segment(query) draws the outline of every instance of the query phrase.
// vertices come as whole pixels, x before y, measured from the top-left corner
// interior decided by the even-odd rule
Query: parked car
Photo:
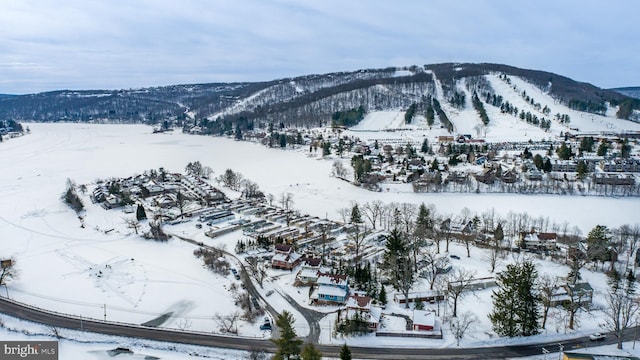
[[[597,341],[604,340],[606,337],[606,335],[601,333],[594,333],[589,336],[589,340],[592,341]]]
[[[268,290],[266,294],[265,294],[267,297],[273,294],[274,292],[274,290],[269,290],[269,292]]]
[[[260,326],[260,330],[272,330],[271,322],[270,322],[268,318],[266,318],[264,323],[261,325]]]
[[[450,255],[450,258],[460,260],[460,257],[456,255],[452,255],[454,254]]]

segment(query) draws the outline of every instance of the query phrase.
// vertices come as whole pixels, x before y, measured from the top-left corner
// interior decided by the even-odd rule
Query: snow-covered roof
[[[436,313],[434,311],[428,310],[414,310],[413,315],[413,321],[414,325],[424,325],[434,327],[435,325],[435,317]]]
[[[336,286],[342,286],[346,287],[348,285],[346,277],[346,275],[330,274],[318,274],[318,278],[317,283],[321,285]]]
[[[336,296],[343,297],[347,295],[347,291],[343,289],[332,286],[320,285],[317,289],[312,296],[312,298],[316,298],[320,295],[331,296]]]
[[[346,305],[347,308],[359,309],[369,311],[371,307],[371,301],[372,301],[371,297],[367,296],[363,296],[356,294],[352,294],[347,298]]]

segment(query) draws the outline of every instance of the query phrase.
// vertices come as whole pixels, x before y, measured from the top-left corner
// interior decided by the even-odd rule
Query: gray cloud
[[[32,0],[9,0],[3,2],[0,20],[0,93],[27,93],[58,89],[123,88],[186,83],[226,81],[258,81],[305,74],[399,65],[424,64],[438,62],[493,62],[554,72],[604,87],[640,85],[640,53],[635,49],[639,33],[634,17],[640,7],[635,0],[616,0],[607,5],[599,1],[561,2],[546,0],[529,3],[503,0],[487,1],[405,1],[365,0],[339,1],[262,0],[216,1],[192,0],[177,1],[79,0],[40,1]]]

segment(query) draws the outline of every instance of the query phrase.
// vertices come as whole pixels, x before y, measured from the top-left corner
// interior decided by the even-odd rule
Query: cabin
[[[341,321],[352,320],[357,317],[367,323],[368,330],[371,332],[377,331],[381,313],[380,308],[372,306],[372,298],[368,296],[356,294],[349,295],[345,303],[345,307],[339,312],[339,317]]]
[[[529,231],[531,232],[520,232],[518,240],[518,246],[525,249],[534,250],[540,250],[551,251],[556,250],[557,246],[557,233],[539,233],[534,230]]]
[[[445,297],[444,292],[440,291],[430,290],[420,292],[410,292],[407,297],[401,293],[396,293],[394,296],[394,301],[399,304],[412,303],[418,302],[429,303],[434,303],[438,301],[444,301]]]
[[[413,310],[413,331],[433,331],[435,328],[436,314],[434,310]]]
[[[289,270],[291,271],[294,268],[301,262],[302,256],[294,251],[291,245],[287,244],[276,244],[275,246],[274,255],[271,261],[272,268],[278,269]]]

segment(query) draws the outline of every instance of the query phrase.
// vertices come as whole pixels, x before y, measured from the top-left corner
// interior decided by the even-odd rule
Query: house
[[[340,320],[343,321],[348,319],[351,320],[358,318],[366,322],[368,327],[369,331],[377,331],[381,312],[379,307],[372,306],[372,298],[368,296],[356,294],[351,294],[347,299],[344,308],[340,311],[339,316]]]
[[[292,270],[294,268],[301,262],[302,256],[294,251],[291,245],[287,244],[275,244],[275,253],[271,261],[272,268],[288,270]]]
[[[349,293],[348,281],[346,275],[322,273],[318,273],[318,278],[316,283],[317,289],[311,294],[311,300],[316,303],[341,304],[345,302]]]
[[[557,306],[566,304],[577,303],[581,306],[588,309],[592,303],[593,293],[593,289],[588,282],[581,282],[583,283],[570,284],[566,284],[556,287],[553,291],[552,295],[551,306]]]
[[[413,310],[413,331],[433,331],[435,328],[435,321],[436,315],[435,311],[431,310]]]
[[[430,290],[420,292],[410,292],[407,298],[405,298],[405,295],[401,293],[396,293],[394,296],[394,301],[399,304],[404,304],[408,301],[410,303],[419,302],[417,301],[423,302],[434,303],[437,301],[444,301],[445,297],[444,292],[440,291]]]
[[[486,169],[480,173],[474,174],[475,179],[479,182],[490,185],[491,183],[492,185],[495,179],[495,175],[493,169]]]
[[[518,240],[518,246],[525,249],[540,250],[555,250],[557,247],[557,233],[536,233],[534,229],[529,232],[520,232]]]
[[[517,180],[517,175],[515,171],[513,170],[507,170],[503,172],[502,171],[500,178],[502,182],[507,183],[515,183]]]
[[[315,284],[318,279],[318,275],[320,267],[321,259],[319,258],[305,258],[303,262],[302,266],[300,270],[296,276],[296,280],[303,284]]]
[[[531,181],[538,181],[542,180],[543,176],[542,172],[539,170],[535,168],[529,168],[526,174],[527,179]]]

